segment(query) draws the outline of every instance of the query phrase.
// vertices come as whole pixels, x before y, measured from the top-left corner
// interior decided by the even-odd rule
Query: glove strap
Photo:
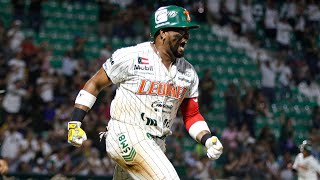
[[[85,110],[75,107],[73,111],[72,117],[71,120],[74,121],[79,121],[81,122],[84,118],[87,112]]]
[[[212,137],[212,135],[208,133],[204,135],[203,135],[201,139],[201,143],[204,147],[206,143],[206,140]]]

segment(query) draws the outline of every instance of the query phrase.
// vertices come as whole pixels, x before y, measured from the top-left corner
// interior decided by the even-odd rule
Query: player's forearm
[[[183,116],[184,123],[191,137],[198,142],[199,142],[204,145],[204,141],[209,138],[211,137],[210,129],[204,119],[199,110],[198,103],[196,98],[191,98],[193,99],[185,99],[182,103],[180,109]]]
[[[78,108],[87,112],[92,107],[95,102],[97,96],[103,88],[110,85],[111,83],[110,79],[108,77],[103,69],[101,68],[98,72],[87,81],[83,88],[79,93],[76,99],[75,106],[75,108]]]

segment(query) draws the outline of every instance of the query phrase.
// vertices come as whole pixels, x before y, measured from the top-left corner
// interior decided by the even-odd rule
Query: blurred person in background
[[[2,19],[0,19],[0,52],[2,52],[4,48],[4,43],[6,39],[6,28],[4,23]]]
[[[0,89],[0,127],[2,127],[2,126],[5,122],[6,117],[6,113],[2,105],[5,93],[5,90],[4,89]]]
[[[290,153],[289,152],[285,152],[283,156],[280,158],[279,162],[280,170],[279,175],[281,180],[294,180],[294,174],[291,167],[292,167],[292,165],[293,161]]]
[[[252,137],[248,128],[248,125],[246,123],[242,123],[240,128],[237,134],[237,140],[240,146],[237,148],[243,148],[249,145],[250,144],[255,142],[255,139]]]
[[[263,59],[261,63],[260,60],[258,62],[261,74],[261,89],[263,94],[267,99],[268,104],[272,105],[275,101],[275,99],[276,89],[275,91],[276,83],[276,79],[277,67],[274,61],[273,61],[269,58],[268,58],[264,60]]]
[[[281,7],[280,12],[280,16],[281,18],[285,18],[288,19],[289,24],[293,27],[295,26],[296,22],[297,12],[298,6],[296,0],[285,0],[285,1]]]
[[[48,103],[53,101],[54,99],[54,87],[57,82],[56,76],[53,75],[46,71],[42,71],[40,76],[38,77],[36,81],[38,89],[37,90],[37,91],[40,95],[41,98],[44,103]]]
[[[279,143],[280,149],[280,153],[290,152],[291,154],[295,154],[298,150],[298,148],[294,141],[294,124],[293,126],[294,121],[295,120],[289,117],[285,117],[284,115],[281,115],[280,118],[281,127],[280,132]]]
[[[24,59],[23,60],[23,56],[22,52],[17,52],[14,57],[9,60],[8,65],[10,69],[9,70],[7,76],[7,85],[9,85],[13,82],[17,80],[25,80],[26,78],[26,63]]]
[[[254,137],[255,137],[255,119],[257,115],[254,93],[255,93],[253,88],[247,88],[246,91],[245,95],[242,97],[241,104],[241,124],[247,124],[251,136]]]
[[[22,107],[23,99],[29,97],[29,93],[28,92],[25,88],[25,85],[23,80],[18,79],[13,82],[14,83],[9,84],[5,94],[4,99],[2,105],[6,112],[11,114],[14,115],[19,114]]]
[[[312,121],[313,127],[317,129],[318,130],[320,130],[320,106],[318,106],[320,105],[316,106],[313,108],[312,117]]]
[[[78,63],[77,60],[72,57],[72,51],[68,50],[63,54],[62,59],[62,75],[65,77],[67,85],[72,83],[72,78],[74,74],[75,74],[78,67]]]
[[[218,24],[221,18],[220,11],[221,4],[221,0],[207,0],[207,11],[206,15],[207,13],[207,18],[208,22],[210,25],[217,24]]]
[[[194,179],[199,180],[209,180],[214,178],[214,174],[212,165],[208,158],[207,159],[206,155],[202,155],[199,160],[196,164],[196,168],[195,166],[197,172],[194,174],[196,174],[194,178]]]
[[[237,136],[238,132],[237,128],[236,123],[235,121],[231,121],[229,122],[228,122],[227,126],[222,132],[222,142],[224,143],[225,149],[229,149],[234,150],[238,147]]]
[[[277,22],[276,29],[276,40],[278,43],[280,50],[283,50],[288,51],[291,44],[290,45],[291,39],[291,35],[293,30],[291,26],[286,18],[282,18]]]
[[[43,22],[42,7],[42,3],[47,0],[31,0],[28,9],[28,20],[29,25],[34,31],[34,32],[38,34],[40,30],[41,26]]]
[[[17,127],[15,123],[15,119],[8,119],[7,126],[8,124],[8,128],[4,133],[4,139],[1,148],[1,156],[10,164],[9,171],[11,172],[15,172],[18,167],[19,160],[21,153],[23,149],[23,143],[24,139],[22,134],[21,133],[17,131]]]
[[[98,4],[99,9],[98,10],[98,33],[100,37],[110,37],[112,34],[113,26],[116,14],[115,12],[117,11],[117,6],[110,2],[110,0],[96,0]]]
[[[313,27],[314,27],[319,24],[320,20],[320,13],[319,2],[314,0],[308,0],[307,3],[306,11],[307,17],[307,24],[308,24]]]
[[[6,160],[4,159],[2,159],[2,154],[1,152],[0,165],[0,174],[4,174],[8,172],[8,164]],[[4,120],[5,115],[4,117],[4,112],[2,108],[2,106],[0,106],[0,128],[3,124],[5,119]],[[5,90],[1,89],[0,90],[0,104],[2,104],[3,96],[5,92]]]
[[[13,20],[18,20],[23,21],[25,17],[25,9],[26,1],[24,0],[11,0],[11,4],[13,8]]]
[[[283,63],[283,60],[279,60],[280,62],[279,71],[280,75],[279,79],[280,85],[280,97],[281,99],[290,98],[291,96],[291,91],[290,87],[292,78],[292,73],[291,69],[289,65],[290,65],[288,60],[285,60]]]
[[[272,129],[267,125],[265,125],[261,130],[259,135],[257,139],[258,140],[257,142],[263,151],[261,152],[261,156],[263,153],[266,158],[265,152],[266,153],[273,152],[271,153],[276,154],[278,149],[277,143],[277,139]]]
[[[234,83],[230,83],[228,86],[227,90],[224,92],[225,108],[225,114],[227,119],[227,123],[233,121],[236,125],[238,128],[240,125],[240,93],[235,84]]]
[[[302,8],[304,7],[300,5],[298,6],[297,7],[297,16],[294,18],[296,18],[294,27],[294,34],[296,39],[301,42],[303,41],[305,34],[304,34],[306,26],[306,15],[304,11],[306,9]]]
[[[26,62],[32,62],[32,59],[35,58],[35,57],[37,53],[37,47],[34,42],[34,40],[32,36],[29,36],[27,37],[22,41],[21,46],[21,51],[23,58],[25,61]]]
[[[278,11],[277,10],[275,6],[275,2],[272,0],[268,0],[267,3],[267,5],[265,13],[264,25],[267,37],[273,40],[275,39],[276,35],[277,24],[279,17]]]
[[[74,40],[72,50],[72,57],[77,60],[81,59],[85,57],[84,54],[84,50],[87,39],[81,35],[76,35],[74,38]]]
[[[200,88],[199,101],[199,102],[204,105],[201,107],[201,111],[204,113],[208,113],[209,111],[213,109],[213,95],[215,88],[215,82],[212,77],[211,74],[211,70],[207,69],[204,71],[204,75],[201,79],[200,77],[199,88]]]
[[[21,50],[20,46],[22,42],[25,38],[25,34],[24,33],[21,29],[22,23],[23,22],[19,20],[15,20],[12,24],[11,28],[9,29],[7,33],[7,37],[9,41],[9,45],[10,49],[13,53],[19,52]]]
[[[318,178],[320,174],[320,165],[318,160],[312,155],[312,151],[313,149],[311,144],[312,143],[307,140],[304,140],[300,146],[300,153],[297,155],[293,164],[292,167],[298,174],[298,180],[318,180]]]
[[[255,31],[256,27],[256,23],[253,16],[253,11],[252,0],[245,0],[240,3],[241,20],[241,27],[242,33],[250,33]]]

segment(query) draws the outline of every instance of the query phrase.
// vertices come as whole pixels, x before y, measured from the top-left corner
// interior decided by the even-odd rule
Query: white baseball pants
[[[114,120],[110,120],[108,127],[108,132],[106,138],[106,150],[108,154],[117,164],[115,170],[113,179],[117,180],[134,179],[140,180],[147,179],[162,180],[166,179],[171,180],[175,180],[179,179],[178,175],[176,171],[171,163],[168,159],[165,154],[165,141],[160,139],[151,137],[148,133],[139,127]]]

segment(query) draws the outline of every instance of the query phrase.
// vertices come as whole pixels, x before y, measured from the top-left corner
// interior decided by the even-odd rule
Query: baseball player
[[[199,110],[197,100],[199,79],[192,65],[184,59],[185,46],[189,38],[189,30],[200,27],[192,22],[188,11],[182,7],[174,6],[164,6],[155,11],[151,18],[151,32],[154,42],[145,42],[132,47],[122,48],[114,52],[110,58],[104,63],[102,67],[85,85],[76,98],[72,119],[68,124],[68,142],[75,146],[80,146],[87,138],[85,133],[81,128],[81,121],[95,102],[98,94],[103,88],[113,83],[117,85],[116,94],[111,104],[111,118],[108,124],[106,136],[106,150],[109,156],[117,163],[114,174],[114,179],[179,179],[177,173],[165,154],[165,137],[171,134],[170,128],[180,108],[185,126],[192,138],[206,147],[208,159],[218,159],[222,153],[223,147],[217,137],[211,135],[210,130]]]
[[[298,175],[298,180],[318,180],[318,174],[320,174],[320,165],[316,158],[311,154],[312,150],[312,147],[309,141],[305,140],[304,140],[302,144],[300,146],[300,152],[296,157],[293,165],[292,166],[293,169],[297,171]]]

